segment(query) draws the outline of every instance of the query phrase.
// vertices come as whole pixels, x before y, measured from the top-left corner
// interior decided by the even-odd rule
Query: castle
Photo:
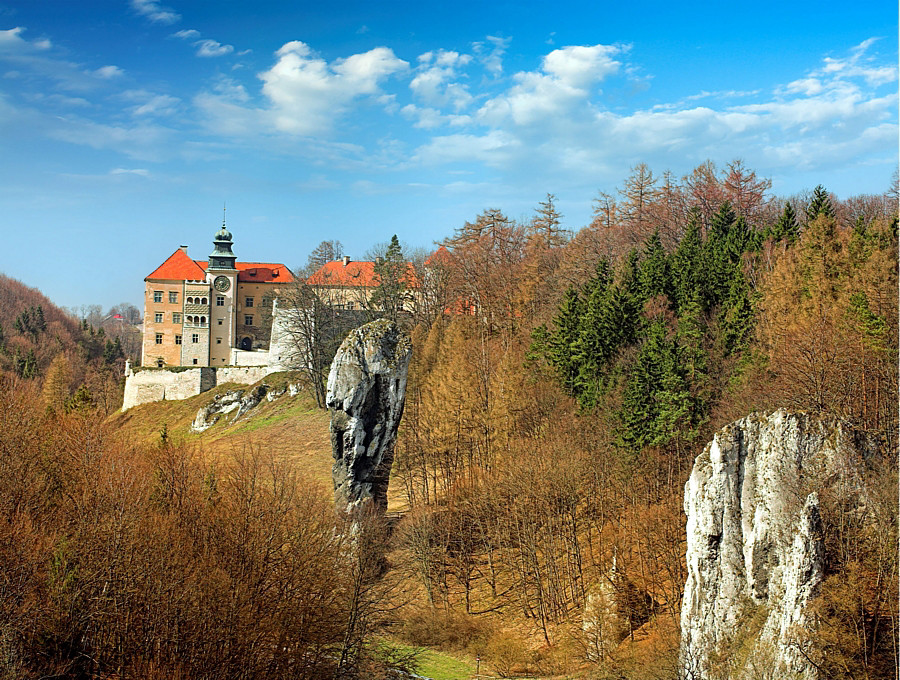
[[[213,251],[207,260],[193,260],[188,255],[186,246],[181,246],[145,279],[144,324],[141,362],[143,366],[188,366],[211,367],[265,363],[266,356],[255,360],[254,350],[268,348],[273,302],[281,287],[294,281],[290,268],[283,264],[238,262],[232,250],[232,237],[223,220],[222,228],[215,234]]]

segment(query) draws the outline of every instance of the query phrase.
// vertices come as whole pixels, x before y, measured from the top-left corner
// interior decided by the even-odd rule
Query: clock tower
[[[222,228],[214,235],[214,250],[209,256],[207,271],[207,280],[210,286],[211,301],[209,335],[209,366],[224,366],[230,363],[230,356],[236,331],[235,322],[238,271],[235,264],[237,258],[232,251],[232,235],[228,230],[223,216]]]

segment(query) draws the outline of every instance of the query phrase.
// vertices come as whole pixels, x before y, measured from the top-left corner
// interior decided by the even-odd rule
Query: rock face
[[[230,422],[234,422],[249,411],[257,406],[263,398],[269,396],[269,388],[264,383],[253,388],[249,393],[245,395],[245,390],[233,390],[217,396],[208,404],[200,409],[191,425],[191,432],[202,432],[217,423],[221,417],[236,411]]]
[[[378,320],[351,331],[336,354],[328,377],[326,404],[331,411],[331,437],[334,460],[333,471],[335,502],[339,508],[352,512],[369,503],[383,513],[387,505],[387,490],[397,432],[404,408],[408,366],[411,355],[410,339],[393,322]]]
[[[697,680],[712,678],[754,678],[762,668],[773,678],[816,679],[815,667],[801,654],[800,647],[815,627],[806,606],[817,594],[824,575],[824,543],[817,490],[840,485],[842,496],[865,513],[865,494],[857,463],[872,447],[841,424],[779,411],[768,416],[751,415],[723,428],[697,459],[685,490],[684,508],[687,515],[687,577],[681,615],[681,677]]]

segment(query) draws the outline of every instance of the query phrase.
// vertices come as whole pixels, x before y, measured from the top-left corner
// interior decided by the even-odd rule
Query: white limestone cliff
[[[807,607],[817,595],[824,576],[825,550],[817,491],[828,485],[841,485],[845,496],[864,509],[865,494],[859,473],[859,462],[870,446],[842,424],[781,411],[768,415],[751,415],[722,428],[698,458],[685,488],[684,508],[687,515],[687,577],[681,615],[681,677],[691,680],[769,677],[811,680],[817,677],[814,667],[802,652],[815,628]]]
[[[404,407],[408,367],[412,351],[409,337],[392,322],[380,319],[351,331],[337,352],[328,377],[326,404],[331,412],[331,436],[334,462],[332,470],[336,504],[349,513],[370,505],[382,513],[387,507],[387,490],[398,428]]]

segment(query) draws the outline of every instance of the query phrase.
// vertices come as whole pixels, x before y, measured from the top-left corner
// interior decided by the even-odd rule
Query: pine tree
[[[560,305],[558,314],[554,319],[555,330],[546,336],[546,361],[555,369],[563,387],[570,395],[577,396],[576,383],[579,367],[578,349],[582,319],[585,310],[585,306],[576,288],[570,287]]]
[[[711,294],[708,289],[703,262],[703,246],[698,215],[695,211],[691,217],[684,236],[672,256],[671,261],[671,274],[673,290],[676,300],[679,314],[695,299],[704,309],[708,306]]]
[[[835,213],[828,193],[822,184],[816,186],[813,192],[813,197],[806,210],[807,221],[810,222],[814,220],[820,215],[824,215],[828,217],[834,217]]]
[[[785,241],[790,244],[793,244],[799,236],[799,227],[794,210],[790,202],[786,202],[782,215],[772,229],[772,236],[777,241]]]
[[[641,350],[630,372],[623,396],[620,416],[622,423],[621,440],[626,447],[635,450],[648,446],[661,446],[676,436],[689,437],[693,435],[691,428],[693,405],[689,388],[679,364],[678,349],[676,343],[668,337],[667,329],[663,321],[657,320],[649,325]]]
[[[34,379],[38,374],[38,369],[37,362],[33,348],[31,348],[22,363],[20,375],[26,379]]]
[[[640,264],[639,279],[639,286],[641,297],[645,300],[661,295],[665,295],[671,300],[672,296],[668,258],[662,244],[658,229],[645,241],[643,257]]]
[[[375,263],[374,270],[378,280],[378,285],[372,295],[370,305],[379,312],[382,317],[396,322],[403,307],[404,296],[407,288],[406,277],[408,273],[408,265],[396,235],[393,235],[384,256]]]
[[[742,351],[750,341],[755,320],[755,313],[752,294],[748,283],[739,268],[735,268],[728,295],[722,306],[720,314],[720,325],[723,343],[726,356]]]

